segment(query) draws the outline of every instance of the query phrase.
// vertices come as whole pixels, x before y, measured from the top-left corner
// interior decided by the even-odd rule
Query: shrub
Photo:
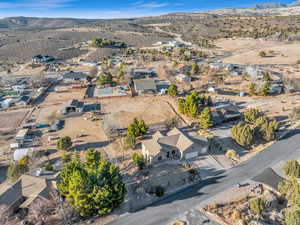
[[[72,142],[70,137],[66,136],[61,138],[60,138],[57,143],[57,148],[60,150],[67,150],[72,146]]]
[[[289,117],[291,121],[296,121],[300,120],[300,107],[294,107],[292,111],[289,115]]]
[[[254,124],[257,119],[261,114],[262,113],[258,112],[260,111],[254,108],[249,108],[251,109],[247,109],[244,113],[244,119],[246,123]]]
[[[289,210],[284,213],[284,221],[286,225],[299,225],[300,223],[300,213],[299,209],[291,209],[293,210]]]
[[[73,153],[64,153],[61,158],[61,160],[65,163],[67,163],[71,161],[72,159]]]
[[[233,127],[231,131],[232,133],[232,138],[240,145],[246,147],[250,146],[253,142],[254,138],[253,132],[251,128],[248,124],[244,124],[240,123],[234,126]]]
[[[285,176],[286,175],[290,177],[294,177],[298,178],[300,175],[300,166],[298,162],[299,161],[294,160],[290,160],[286,162],[283,169],[284,169]]]
[[[227,151],[225,155],[227,156],[225,157],[229,157],[228,158],[236,160],[239,159],[239,155],[237,154],[235,150],[231,149]]]
[[[7,176],[10,180],[14,181],[18,179],[21,175],[29,171],[29,168],[27,164],[23,164],[23,163],[18,162],[16,163],[12,163],[9,167],[7,172]]]
[[[265,208],[266,202],[264,198],[257,198],[252,200],[251,200],[249,204],[251,213],[255,215],[261,215]]]
[[[163,196],[165,191],[163,187],[161,186],[156,186],[155,189],[155,195],[158,197],[162,197]]]
[[[145,164],[144,158],[142,154],[135,152],[134,154],[133,152],[132,158],[133,162],[138,166],[139,170],[142,170],[144,168]]]
[[[178,89],[176,85],[175,84],[171,84],[168,88],[168,93],[167,91],[168,95],[174,96],[177,96],[178,92]]]
[[[47,162],[44,166],[44,169],[47,171],[53,171],[54,170],[53,166],[51,162]]]
[[[267,55],[265,51],[260,51],[259,54],[260,57],[266,57]]]

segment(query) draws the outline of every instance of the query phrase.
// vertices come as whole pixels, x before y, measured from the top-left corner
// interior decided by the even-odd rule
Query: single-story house
[[[273,82],[275,83],[271,83],[270,88],[270,89],[269,93],[274,94],[281,94],[284,90],[284,86],[282,82]]]
[[[63,128],[65,122],[63,121],[65,120],[61,120],[57,119],[55,120],[54,120],[52,124],[51,123],[49,130],[47,131],[51,132],[55,132]]]
[[[133,81],[135,90],[139,95],[143,94],[152,93],[156,93],[157,91],[157,87],[154,79],[138,79]]]
[[[165,135],[158,131],[152,136],[152,139],[148,140],[142,141],[142,153],[145,159],[150,163],[157,163],[165,160],[182,159],[188,160],[198,156],[202,153],[207,153],[208,145],[207,141],[201,141],[201,143],[194,141],[189,137],[181,130],[176,127],[169,132]]]
[[[9,108],[10,107],[18,101],[18,99],[16,98],[10,98],[3,100],[1,103],[1,107],[4,108]]]
[[[225,70],[230,72],[235,70],[236,68],[237,67],[232,64],[228,63],[224,63],[220,61],[218,61],[216,62],[210,63],[209,66],[210,69],[219,70]]]
[[[19,106],[22,106],[30,104],[30,103],[32,99],[28,96],[24,96],[26,95],[22,96],[21,96],[17,102],[15,104]]]
[[[82,72],[78,72],[70,71],[71,72],[66,72],[63,76],[63,80],[66,82],[77,82],[79,81],[84,82],[88,81],[88,78],[86,74]]]
[[[26,84],[22,84],[20,85],[13,85],[12,88],[13,90],[18,92],[19,93],[23,93],[24,91],[25,88],[26,90]]]
[[[60,111],[61,113],[61,114],[65,115],[71,113],[77,112],[78,113],[82,113],[84,110],[84,102],[79,101],[75,99],[71,99],[73,100],[69,100]]]
[[[256,66],[248,66],[244,69],[244,73],[246,73],[250,75],[253,79],[262,79],[263,77],[263,71],[259,68]]]
[[[38,200],[47,201],[51,200],[52,196],[52,193],[56,191],[56,180],[45,179],[45,178],[25,174],[21,176],[18,180],[11,185],[3,186],[0,190],[0,205],[4,206],[8,209],[16,210],[22,208],[28,208],[33,203]]]
[[[176,77],[176,79],[177,81],[182,83],[189,84],[191,83],[191,76],[190,76],[183,74],[178,74]]]
[[[157,74],[150,68],[135,68],[133,69],[132,70],[132,76],[134,79],[143,78],[150,78],[155,76]]]
[[[21,129],[17,134],[15,137],[16,142],[20,144],[23,144],[27,138],[28,140],[29,138],[29,129]]]
[[[180,73],[186,73],[190,71],[192,67],[190,65],[180,64],[179,64],[177,68]]]
[[[54,57],[48,56],[36,55],[38,56],[34,56],[32,59],[32,62],[35,63],[44,63],[54,61],[55,59]]]
[[[24,148],[22,149],[16,149],[13,154],[13,159],[14,161],[18,161],[22,159],[23,157],[27,156],[32,157],[36,151],[36,149],[32,148]]]
[[[240,109],[236,106],[230,103],[228,104],[221,105],[214,107],[211,108],[212,116],[213,121],[215,125],[221,124],[225,122],[235,121],[236,120],[241,118],[242,114],[239,110]]]

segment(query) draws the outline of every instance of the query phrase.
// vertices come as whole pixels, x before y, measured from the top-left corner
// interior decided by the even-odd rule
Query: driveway
[[[284,160],[297,157],[300,155],[300,129],[297,129],[293,134],[288,137],[277,142],[263,151],[254,156],[251,160],[247,161],[216,176],[204,179],[198,183],[166,198],[144,209],[119,218],[119,219],[110,223],[110,225],[140,225],[142,220],[142,225],[165,225],[169,222],[179,219],[191,210],[202,207],[208,202],[210,198],[233,186],[238,183],[242,183],[252,178],[266,168],[271,167]]]

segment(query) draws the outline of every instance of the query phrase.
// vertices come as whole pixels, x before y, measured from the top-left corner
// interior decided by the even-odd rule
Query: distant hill
[[[300,6],[300,0],[297,0],[289,4],[285,4],[278,2],[271,2],[259,4],[256,4],[251,8],[256,10],[263,9],[273,9],[280,8],[293,7]]]
[[[287,5],[290,7],[293,7],[300,6],[300,0],[297,0],[293,2]]]
[[[282,8],[287,7],[287,5],[285,4],[273,2],[268,2],[270,3],[255,4],[252,8],[256,10],[261,9],[267,9]]]

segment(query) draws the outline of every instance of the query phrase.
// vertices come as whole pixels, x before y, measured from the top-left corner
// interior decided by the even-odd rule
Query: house
[[[26,84],[22,84],[20,85],[13,85],[12,88],[13,90],[18,92],[19,93],[23,93],[26,88]]]
[[[182,43],[178,42],[175,40],[173,41],[169,41],[168,45],[171,47],[185,47],[186,45]]]
[[[88,78],[86,74],[82,72],[78,72],[70,71],[71,72],[66,72],[63,76],[63,80],[66,82],[77,82],[79,81],[84,82],[88,81]]]
[[[0,190],[0,204],[8,209],[16,210],[19,209],[24,209],[30,207],[30,205],[38,200],[47,201],[51,200],[53,194],[56,190],[56,177],[58,176],[53,176],[53,179],[47,179],[43,177],[35,176],[24,174],[15,182],[11,185],[3,186]]]
[[[139,95],[143,94],[152,93],[156,93],[157,91],[157,87],[154,79],[138,79],[133,81],[135,90]]]
[[[155,76],[157,74],[150,68],[134,68],[131,73],[133,78],[133,79],[146,78],[150,78]]]
[[[191,77],[187,75],[183,74],[178,74],[176,77],[176,79],[177,81],[182,83],[189,84],[191,83]]]
[[[29,140],[29,129],[23,129],[19,131],[15,137],[16,142],[20,144],[23,144],[28,138]]]
[[[36,151],[34,148],[25,148],[21,149],[16,149],[13,154],[13,159],[14,161],[18,161],[22,159],[23,157],[27,156],[32,157]]]
[[[1,107],[4,108],[9,108],[10,107],[18,101],[18,99],[16,98],[10,98],[3,100],[1,103]]]
[[[207,92],[212,93],[217,93],[217,92],[216,88],[215,88],[211,86],[210,86],[207,88]]]
[[[64,126],[64,122],[65,124],[64,120],[61,120],[58,119],[54,120],[52,124],[51,123],[49,130],[47,131],[51,132],[55,132],[62,129]]]
[[[263,71],[261,70],[256,66],[248,66],[244,69],[244,73],[248,74],[254,79],[262,79],[263,77]]]
[[[32,99],[28,96],[27,96],[23,95],[25,96],[21,96],[19,99],[15,104],[15,105],[20,106],[24,106],[30,104],[30,103]]]
[[[230,72],[235,70],[237,68],[232,64],[228,63],[224,63],[220,61],[217,61],[209,64],[209,68],[215,70],[225,70]]]
[[[214,107],[211,108],[212,118],[213,121],[215,125],[221,124],[227,122],[234,121],[241,118],[242,114],[239,110],[240,109],[236,106],[230,103],[226,103],[228,104],[224,104]]]
[[[275,82],[271,84],[270,87],[269,93],[274,94],[281,94],[283,92],[284,88],[284,86],[282,82]]]
[[[207,152],[207,141],[195,142],[185,134],[184,135],[183,131],[177,128],[175,128],[169,132],[165,135],[158,131],[152,137],[152,139],[148,140],[142,141],[142,153],[145,159],[150,163],[156,163],[167,160],[180,159],[191,159],[197,156],[202,153],[202,154]]]
[[[70,113],[82,113],[84,110],[84,102],[79,101],[75,99],[71,99],[73,100],[69,100],[60,111],[62,115],[66,115]]]
[[[180,64],[179,64],[177,68],[180,73],[184,73],[184,74],[188,73],[191,69],[191,66],[190,65]]]
[[[54,57],[48,56],[36,55],[38,56],[34,56],[32,60],[33,63],[44,63],[54,61],[55,59]]]

